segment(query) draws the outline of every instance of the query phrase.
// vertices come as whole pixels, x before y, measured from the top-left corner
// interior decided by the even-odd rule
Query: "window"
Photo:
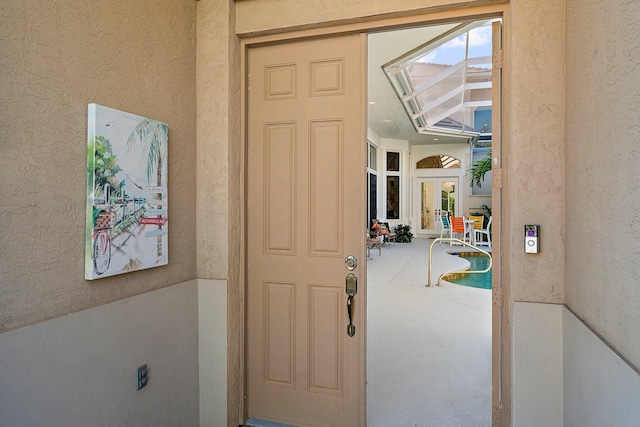
[[[387,189],[386,212],[386,219],[399,219],[399,203],[400,199],[399,195],[400,189],[400,176],[387,176]]]
[[[396,152],[387,152],[387,171],[398,172],[400,171],[400,153]]]
[[[416,169],[437,168],[460,168],[461,166],[460,160],[454,157],[449,156],[445,155],[436,155],[425,158],[421,160],[416,163]]]
[[[368,168],[374,171],[378,170],[377,169],[377,148],[373,145],[370,143],[368,143]]]
[[[374,218],[377,218],[377,171],[377,148],[372,143],[368,142],[367,170],[367,182],[368,186],[367,197],[367,221],[368,227],[370,227]]]
[[[386,219],[400,219],[400,152],[391,151],[387,151],[386,156]]]

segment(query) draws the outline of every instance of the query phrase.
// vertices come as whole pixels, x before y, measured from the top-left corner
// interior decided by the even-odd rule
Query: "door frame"
[[[494,173],[492,209],[497,219],[493,228],[494,254],[494,283],[498,284],[493,295],[493,350],[492,383],[493,395],[492,410],[493,426],[511,427],[511,311],[509,277],[509,258],[504,255],[510,253],[511,243],[501,237],[510,229],[509,218],[510,203],[508,188],[509,146],[509,22],[509,2],[499,4],[409,15],[393,13],[358,22],[347,23],[333,21],[325,23],[319,27],[279,32],[268,31],[240,36],[240,68],[241,72],[240,93],[241,122],[240,145],[240,218],[241,230],[229,234],[240,238],[239,271],[229,275],[228,303],[230,312],[237,308],[240,314],[239,318],[230,316],[227,328],[228,339],[227,401],[228,425],[233,426],[247,419],[246,394],[246,342],[247,230],[247,175],[248,133],[247,70],[249,49],[267,44],[294,42],[301,39],[326,37],[349,33],[368,33],[372,32],[487,18],[502,17],[502,47],[500,57],[502,68],[502,88],[494,92],[499,96],[502,119],[498,128],[494,127],[494,134],[499,132],[500,148],[493,151],[494,165],[500,166],[498,173]],[[366,400],[362,400],[365,412]]]

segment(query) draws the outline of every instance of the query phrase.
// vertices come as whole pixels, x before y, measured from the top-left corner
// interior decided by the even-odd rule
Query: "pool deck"
[[[383,248],[380,257],[376,250],[367,261],[368,288],[368,358],[367,415],[369,427],[491,426],[491,291],[443,282],[444,286],[427,287],[429,246],[433,239],[416,239],[408,244],[398,243],[394,246]],[[433,248],[432,283],[442,272],[467,268],[469,262],[446,252],[468,252],[470,248],[462,246],[451,246],[447,243],[436,243]]]

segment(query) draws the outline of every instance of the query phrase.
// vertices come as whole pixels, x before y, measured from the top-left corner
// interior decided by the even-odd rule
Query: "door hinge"
[[[493,306],[502,307],[503,305],[503,292],[501,287],[496,287],[492,289],[493,299]]]
[[[492,406],[492,427],[500,427],[501,425],[502,416],[503,412],[501,407],[496,406]]]
[[[498,189],[502,187],[503,175],[503,169],[501,168],[493,168],[492,171],[492,187]],[[498,158],[494,158],[494,162],[496,162]]]
[[[502,69],[503,59],[503,50],[501,49],[495,49],[493,52],[492,65],[494,69]]]

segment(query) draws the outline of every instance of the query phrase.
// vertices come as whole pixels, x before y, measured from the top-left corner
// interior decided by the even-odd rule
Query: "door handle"
[[[355,326],[353,323],[353,316],[354,298],[357,293],[357,277],[354,273],[349,273],[346,277],[346,292],[348,296],[347,301],[347,310],[349,321],[347,328],[347,335],[352,338],[355,334]]]

